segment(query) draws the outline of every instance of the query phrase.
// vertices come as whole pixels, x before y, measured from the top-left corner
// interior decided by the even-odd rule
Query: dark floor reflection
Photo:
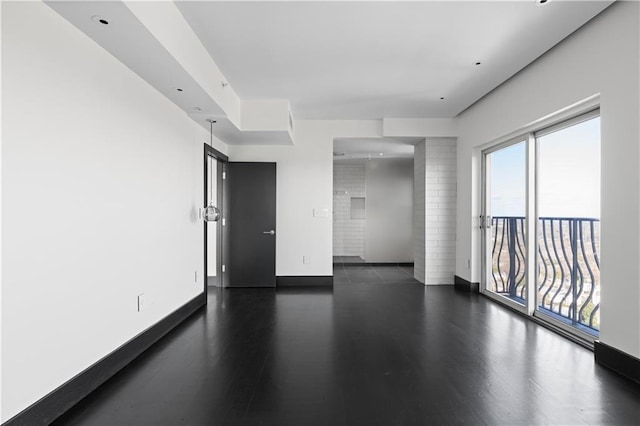
[[[59,420],[57,424],[92,425],[308,425],[483,424],[637,424],[640,420],[640,387],[594,364],[592,353],[481,297],[456,292],[450,287],[427,287],[412,281],[390,281],[399,271],[381,269],[374,271],[381,281],[336,283],[334,288],[287,289],[211,289],[207,309],[199,312]],[[357,277],[360,266],[344,273]]]

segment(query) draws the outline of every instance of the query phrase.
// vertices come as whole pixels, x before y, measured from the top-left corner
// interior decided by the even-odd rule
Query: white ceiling
[[[424,138],[395,137],[397,138],[386,137],[384,138],[336,138],[334,141],[334,161],[351,161],[355,159],[394,158],[414,158],[414,145],[424,140]]]
[[[290,99],[295,119],[378,119],[386,117],[453,117],[527,65],[607,7],[612,1],[566,1],[552,0],[542,7],[533,0],[494,2],[479,1],[463,2],[430,1],[426,2],[259,2],[179,1],[178,7],[235,90],[242,99]]]
[[[210,99],[197,83],[167,51],[155,37],[141,24],[124,3],[117,1],[56,1],[45,2],[53,9],[72,23],[186,112],[191,113],[205,112],[212,116],[224,115],[224,111]],[[108,18],[109,26],[98,24],[92,20],[93,15]],[[181,88],[183,92],[178,92],[175,88]],[[198,106],[199,110],[193,108]]]

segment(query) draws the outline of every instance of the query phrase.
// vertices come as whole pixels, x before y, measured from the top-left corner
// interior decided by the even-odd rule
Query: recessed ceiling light
[[[92,17],[92,21],[103,25],[108,25],[109,23],[109,21],[100,16],[96,15]]]
[[[544,5],[550,2],[548,1],[550,0],[535,0],[536,2],[536,4],[540,5]]]
[[[477,61],[473,64],[477,66],[481,65],[481,62],[480,61]]]
[[[183,89],[179,88],[176,88],[176,91],[181,92],[183,92]]]
[[[440,100],[444,100],[445,98],[444,97],[440,97]]]
[[[381,156],[383,156],[383,153],[381,152],[378,154]]]
[[[196,106],[196,107],[193,108],[194,110],[199,112],[202,111],[202,108]]]

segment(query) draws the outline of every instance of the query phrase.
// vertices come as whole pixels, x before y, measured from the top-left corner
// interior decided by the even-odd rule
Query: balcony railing
[[[600,219],[581,218],[541,217],[538,221],[538,245],[537,272],[538,310],[559,320],[579,328],[593,335],[597,335],[599,328],[600,284]],[[525,299],[526,247],[525,217],[492,217],[492,264],[490,290],[522,303]]]

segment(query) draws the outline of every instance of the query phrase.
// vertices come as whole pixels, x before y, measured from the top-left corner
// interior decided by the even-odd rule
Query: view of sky
[[[597,117],[542,137],[538,139],[538,211],[540,217],[567,217],[600,218],[600,119]],[[490,175],[491,195],[491,216],[525,216],[526,202],[526,144],[522,142],[490,154],[491,170]]]

